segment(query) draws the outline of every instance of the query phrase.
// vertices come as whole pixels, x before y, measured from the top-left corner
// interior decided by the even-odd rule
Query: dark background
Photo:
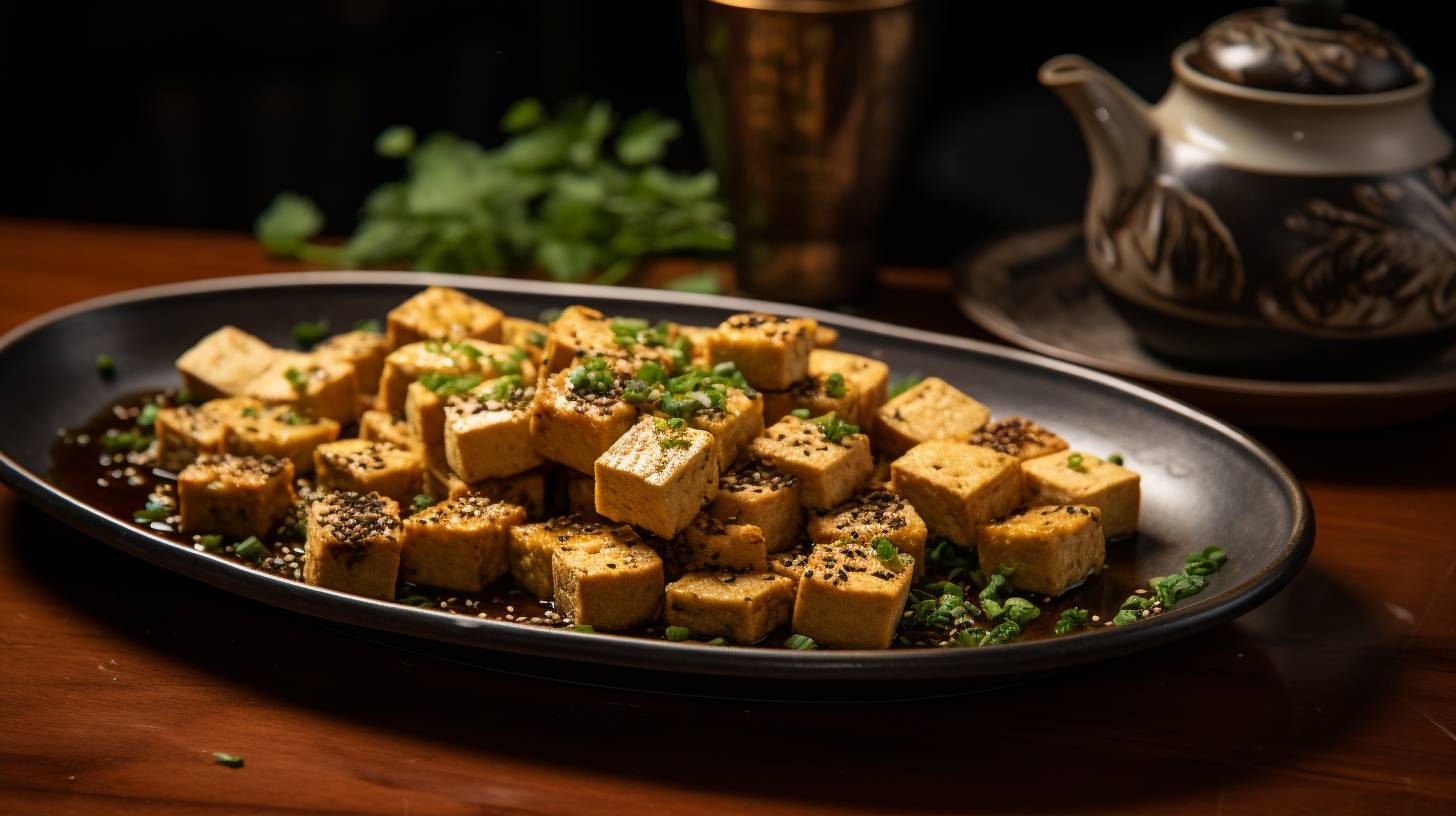
[[[676,0],[498,0],[494,2],[371,0],[320,2],[252,2],[7,4],[0,14],[0,59],[6,102],[0,141],[6,168],[0,187],[0,214],[244,230],[278,190],[293,189],[314,197],[327,213],[330,232],[348,232],[364,194],[402,169],[372,154],[372,138],[387,125],[406,122],[421,130],[450,129],[491,145],[500,138],[496,122],[510,101],[533,94],[549,101],[581,93],[607,98],[623,113],[651,106],[682,120],[687,129],[668,162],[686,170],[704,164],[684,87],[681,7]],[[1167,87],[1169,51],[1217,17],[1245,6],[1239,2],[1057,3],[929,0],[925,67],[882,247],[887,261],[942,265],[979,240],[1016,228],[1077,218],[1087,173],[1081,140],[1059,102],[1033,79],[1042,60],[1068,50],[1088,55],[1153,100]],[[1356,2],[1353,9],[1398,32],[1439,77],[1452,61],[1448,32],[1433,4]],[[1456,121],[1456,98],[1438,82],[1436,107],[1443,122]]]

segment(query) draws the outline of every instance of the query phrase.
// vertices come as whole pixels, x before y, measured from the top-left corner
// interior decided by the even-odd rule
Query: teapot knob
[[[1278,0],[1278,5],[1284,10],[1287,20],[1296,25],[1318,28],[1340,28],[1345,5],[1344,0]]]

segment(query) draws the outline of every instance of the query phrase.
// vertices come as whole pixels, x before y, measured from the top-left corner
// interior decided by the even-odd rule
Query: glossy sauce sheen
[[[131,431],[140,407],[155,395],[148,391],[103,410],[84,425],[64,431],[52,446],[50,481],[74,497],[128,523],[144,525],[133,520],[133,513],[144,507],[159,484],[175,482],[170,475],[147,468],[114,463],[98,442],[108,430]],[[1045,602],[1042,596],[1024,595],[1042,609],[1039,617],[1023,626],[1019,641],[1055,637],[1053,629],[1061,610],[1080,606],[1109,622],[1123,600],[1140,588],[1146,589],[1148,576],[1138,569],[1136,538],[1108,542],[1105,570],[1060,597]],[[553,626],[544,613],[555,610],[553,602],[534,599],[506,577],[479,594],[418,587],[397,592],[397,596],[421,596],[430,602],[416,605],[445,612],[529,625]],[[293,581],[293,561],[276,568],[271,557],[261,567],[227,552],[214,554]],[[192,548],[192,535],[184,535],[162,522],[145,525],[150,531],[181,546]],[[663,638],[662,625],[615,632],[610,634],[657,639]],[[789,633],[785,628],[754,645],[761,647],[781,647]],[[929,571],[922,583],[934,583],[946,577]],[[285,545],[302,551],[302,543]],[[280,557],[285,553],[281,545],[275,554]],[[548,510],[553,492],[548,487]]]

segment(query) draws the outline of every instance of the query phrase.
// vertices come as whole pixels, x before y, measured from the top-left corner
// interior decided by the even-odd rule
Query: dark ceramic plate
[[[1313,515],[1303,491],[1284,466],[1245,435],[1171,399],[1111,377],[1021,352],[844,316],[746,300],[652,291],[398,273],[311,273],[216,280],[146,289],[81,303],[38,318],[0,338],[0,392],[9,395],[0,429],[0,477],[29,501],[62,521],[129,554],[260,602],[384,633],[539,658],[606,664],[601,674],[672,672],[728,677],[850,681],[959,678],[987,681],[1078,664],[1163,643],[1246,613],[1285,585],[1308,556],[1313,540]],[[536,316],[542,309],[580,301],[606,310],[698,324],[715,324],[727,314],[753,309],[810,315],[841,330],[840,348],[882,358],[899,373],[934,373],[982,398],[997,415],[1020,413],[1042,420],[1088,451],[1122,451],[1143,474],[1142,533],[1131,543],[1137,573],[1151,577],[1180,570],[1185,553],[1216,544],[1230,552],[1230,562],[1205,591],[1169,613],[1131,626],[981,649],[892,650],[887,652],[723,648],[635,638],[594,636],[454,615],[355,597],[286,580],[174,544],[74,499],[45,480],[57,428],[79,425],[111,399],[177,384],[172,362],[181,350],[225,321],[286,346],[294,323],[326,316],[338,327],[378,316],[422,287],[433,283],[471,290],[513,315]],[[98,378],[93,361],[103,351],[116,357],[117,380]]]
[[[1456,342],[1441,354],[1381,379],[1352,381],[1295,381],[1226,376],[1187,370],[1151,354],[1140,345],[1132,328],[1103,295],[1087,267],[1081,226],[1068,225],[1015,234],[979,251],[957,270],[956,291],[962,311],[988,332],[1008,342],[1042,354],[1133,379],[1196,404],[1232,421],[1258,426],[1348,428],[1386,425],[1428,418],[1456,408]]]

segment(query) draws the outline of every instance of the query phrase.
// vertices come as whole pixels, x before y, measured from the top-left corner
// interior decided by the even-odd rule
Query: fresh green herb
[[[257,418],[259,414],[256,408],[249,406],[243,408],[241,411],[241,416],[249,418]]]
[[[968,571],[975,568],[976,562],[973,555],[974,551],[959,547],[949,540],[941,538],[928,547],[926,552],[927,568],[939,572],[951,573],[957,571]]]
[[[327,319],[321,319],[317,321],[303,321],[295,324],[292,330],[292,335],[295,343],[305,350],[311,349],[326,338],[331,325]]]
[[[154,427],[159,411],[159,407],[153,402],[148,401],[141,409],[138,415],[136,422],[138,426],[146,428]]]
[[[1124,457],[1119,453],[1114,452],[1108,455],[1106,459],[1109,463],[1120,466],[1124,464]]]
[[[190,404],[193,400],[193,395],[189,388],[182,387],[177,390],[173,401],[178,405],[183,405]]]
[[[1191,575],[1206,576],[1218,572],[1227,560],[1227,555],[1222,549],[1215,546],[1211,546],[1198,553],[1192,553],[1186,557],[1184,572]]]
[[[436,603],[430,598],[416,592],[410,592],[405,594],[401,594],[396,597],[397,602],[403,604],[422,608],[433,607]]]
[[[655,427],[658,432],[664,435],[658,440],[661,447],[664,451],[676,448],[685,448],[691,446],[691,440],[682,435],[676,435],[687,426],[687,421],[679,417],[665,418],[655,418]]]
[[[665,630],[665,636],[667,640],[674,642],[680,642],[685,641],[691,638],[691,632],[688,627],[678,626],[668,626]]]
[[[688,367],[675,376],[668,377],[663,367],[654,362],[648,362],[641,367],[634,378],[624,385],[623,400],[640,407],[673,417],[686,419],[702,412],[727,410],[730,392],[736,389],[749,396],[755,395],[733,363],[721,363],[710,369],[694,366]]]
[[[223,765],[233,769],[242,768],[245,761],[242,756],[223,752],[212,752],[213,761],[217,764]]]
[[[1164,609],[1172,609],[1178,601],[1202,591],[1207,586],[1207,578],[1201,574],[1191,574],[1187,572],[1182,572],[1159,579],[1150,580],[1150,586],[1158,596]]]
[[[1140,613],[1132,610],[1123,609],[1116,613],[1111,622],[1116,626],[1121,626],[1133,623],[1140,619]]]
[[[477,392],[477,397],[480,402],[497,401],[504,401],[514,392],[522,387],[522,379],[520,375],[513,374],[496,378],[484,383]]]
[[[234,554],[241,558],[258,564],[271,553],[268,549],[256,536],[250,536],[234,546]]]
[[[415,513],[424,510],[436,504],[436,500],[431,496],[427,494],[418,494],[413,497],[412,503]]]
[[[222,551],[224,545],[222,536],[217,534],[198,535],[196,542],[204,551],[211,552],[218,552]]]
[[[790,410],[789,415],[806,420],[810,418],[811,414],[810,410],[807,408],[798,408]]]
[[[109,354],[104,353],[96,355],[95,364],[97,372],[104,377],[109,377],[115,374],[116,364],[114,358]]]
[[[310,424],[311,420],[307,416],[300,414],[295,411],[290,409],[283,414],[280,418],[283,423],[294,426],[300,426]]]
[[[165,521],[172,513],[172,509],[165,504],[149,501],[144,508],[133,512],[134,519],[137,523]]]
[[[1007,620],[1023,625],[1039,617],[1041,610],[1029,600],[1019,597],[1011,597],[1006,600],[1004,607]]]
[[[844,422],[838,418],[836,412],[832,412],[811,421],[818,425],[824,436],[832,442],[841,443],[844,438],[859,433],[859,427],[854,424]]]
[[[1009,642],[1019,636],[1021,632],[1021,626],[1013,620],[1008,619],[989,630],[985,638],[980,645],[990,645]]]
[[[1112,621],[1115,626],[1123,626],[1134,622],[1141,618],[1144,612],[1151,608],[1152,602],[1143,596],[1135,595],[1130,595],[1121,605],[1119,610]]]
[[[567,375],[567,380],[574,392],[581,393],[610,394],[616,386],[617,381],[606,360],[599,356],[593,356],[587,358]]]
[[[592,625],[582,624],[578,624],[569,627],[570,631],[582,633],[594,633],[594,628]]]
[[[305,394],[307,390],[308,378],[306,374],[293,367],[289,367],[284,373],[285,377],[294,391],[301,395]]]
[[[678,123],[647,110],[620,123],[608,103],[572,100],[550,114],[538,100],[525,99],[510,107],[501,121],[510,138],[493,150],[443,131],[418,139],[409,127],[390,127],[377,137],[374,148],[383,156],[405,160],[405,178],[379,186],[365,199],[357,228],[343,247],[313,243],[324,227],[324,216],[310,200],[293,192],[280,194],[255,222],[255,233],[269,253],[339,266],[411,265],[418,270],[495,274],[543,269],[556,280],[615,282],[625,279],[647,257],[664,254],[727,252],[733,236],[718,195],[717,177],[709,171],[691,175],[672,173],[659,166],[669,143],[681,133]]]
[[[357,331],[373,333],[383,333],[384,329],[382,323],[377,319],[371,318],[358,321],[354,323],[353,330]]]
[[[706,294],[719,294],[722,290],[720,270],[714,267],[705,267],[697,271],[675,279],[667,283],[665,288],[677,291]]]
[[[726,642],[724,638],[720,636],[704,642],[705,645],[716,646],[720,646],[725,645]]]
[[[807,650],[816,649],[817,645],[814,640],[804,635],[795,633],[789,636],[785,641],[785,646],[795,650]]]
[[[835,372],[828,375],[825,380],[824,384],[824,388],[826,395],[832,398],[837,399],[843,398],[846,392],[844,379],[841,373]]]
[[[892,399],[904,393],[920,383],[924,379],[919,376],[911,376],[900,380],[891,385],[888,391],[888,398]]]
[[[1054,627],[1054,633],[1059,636],[1067,634],[1076,628],[1090,626],[1090,611],[1079,607],[1074,607],[1062,611]]]
[[[532,330],[525,338],[528,344],[537,347],[542,348],[546,345],[547,339],[546,335],[539,331]]]
[[[104,450],[109,453],[130,452],[140,452],[146,450],[152,443],[153,437],[147,434],[133,431],[122,431],[115,429],[108,429],[101,439],[101,444]]]
[[[1080,472],[1084,470],[1084,457],[1079,453],[1071,453],[1067,459],[1067,467],[1072,470]]]
[[[419,377],[418,381],[425,387],[437,395],[444,397],[465,393],[481,383],[482,379],[479,374],[451,374],[443,372],[426,372]]]

